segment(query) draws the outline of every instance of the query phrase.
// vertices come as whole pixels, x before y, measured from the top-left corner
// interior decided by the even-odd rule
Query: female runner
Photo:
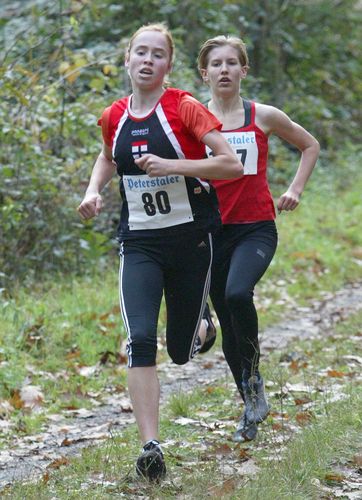
[[[214,239],[214,255],[210,296],[221,326],[223,351],[245,405],[243,414],[234,437],[234,441],[253,440],[257,433],[257,424],[264,420],[270,411],[265,395],[263,381],[259,369],[258,317],[253,300],[254,288],[267,269],[274,255],[277,245],[277,235],[274,204],[267,180],[268,137],[273,133],[301,151],[300,161],[295,176],[286,192],[278,199],[277,208],[279,212],[294,210],[299,203],[302,192],[319,156],[319,145],[316,139],[302,127],[293,121],[282,111],[272,106],[253,102],[240,96],[240,83],[248,75],[248,57],[245,45],[241,39],[234,37],[217,36],[204,42],[199,52],[198,67],[204,82],[209,85],[211,96],[208,108],[223,124],[222,133],[232,147],[244,166],[244,178],[211,181],[217,193],[222,219],[222,227]]]
[[[200,179],[230,178],[242,175],[242,166],[220,131],[221,124],[207,109],[186,92],[178,89],[164,87],[165,76],[171,71],[174,48],[172,37],[165,26],[157,24],[140,27],[130,39],[125,61],[132,84],[132,94],[115,102],[103,112],[100,122],[103,136],[103,148],[94,166],[85,196],[78,209],[81,216],[86,219],[96,216],[102,207],[101,191],[117,170],[119,176],[122,205],[118,236],[121,243],[120,288],[121,311],[128,336],[128,386],[136,420],[144,447],[135,465],[137,473],[152,481],[159,481],[165,474],[166,468],[158,436],[159,402],[160,389],[156,370],[157,326],[161,300],[164,292],[167,311],[167,329],[166,336],[168,353],[175,363],[184,364],[201,349],[206,330],[198,334],[209,288],[212,252],[212,234],[219,225],[219,214],[215,193],[209,183]],[[213,156],[206,158],[205,144],[213,151]]]

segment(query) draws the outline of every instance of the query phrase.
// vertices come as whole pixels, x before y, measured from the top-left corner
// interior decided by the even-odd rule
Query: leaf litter
[[[35,480],[43,475],[44,482],[49,479],[50,470],[65,466],[69,463],[69,458],[80,454],[82,448],[110,438],[113,432],[121,433],[124,428],[134,421],[131,403],[124,388],[109,395],[95,394],[93,409],[80,408],[64,411],[57,415],[49,415],[41,433],[22,437],[10,434],[13,425],[8,419],[12,408],[23,408],[29,411],[41,411],[44,401],[44,396],[39,387],[28,385],[13,394],[11,401],[0,401],[0,430],[7,435],[7,449],[0,451],[0,486],[5,487],[15,481]],[[295,339],[307,339],[314,338],[322,333],[330,335],[335,325],[362,307],[362,284],[353,284],[331,296],[329,292],[326,297],[309,308],[293,308],[293,319],[286,319],[282,324],[265,329],[261,336],[261,348],[263,352],[282,350]],[[231,493],[239,486],[241,478],[257,474],[258,467],[248,449],[230,442],[230,437],[237,423],[232,417],[225,420],[210,419],[206,411],[199,419],[182,417],[175,418],[172,423],[206,428],[212,435],[219,437],[207,444],[199,443],[200,450],[205,447],[204,459],[220,459],[220,469],[224,479],[220,485],[210,490],[209,494],[219,496],[227,491]],[[214,352],[182,367],[166,362],[158,366],[162,390],[161,400],[163,404],[173,395],[180,391],[191,391],[199,384],[205,385],[207,391],[212,392],[210,385],[225,379],[231,387],[233,386],[227,365],[221,352]],[[287,382],[275,393],[279,398],[292,397],[298,410],[292,420],[282,412],[272,412],[273,424],[261,430],[269,434],[268,439],[273,444],[273,455],[267,459],[280,459],[284,445],[298,429],[316,418],[313,412],[313,402],[309,396],[320,389],[303,383],[291,384]],[[355,499],[356,482],[349,469],[335,474],[342,481],[334,481],[338,488],[334,487],[333,494]],[[287,363],[293,373],[306,368],[308,364],[304,356],[299,353],[292,352],[287,359],[281,359],[281,364]],[[109,356],[118,356],[107,351],[97,365],[90,367],[78,367],[78,374],[88,378],[98,371]],[[331,368],[318,374],[339,381],[347,377],[347,373]],[[355,355],[344,356],[345,361],[355,366],[362,364],[362,357]],[[334,384],[329,387],[334,398],[343,397],[342,391]],[[361,456],[356,454],[354,466],[361,470]],[[75,346],[68,354],[73,358],[78,358],[78,350]],[[254,447],[268,447],[267,440],[260,444],[254,443]],[[171,440],[164,443],[165,450],[174,444]],[[102,325],[106,329],[108,316],[104,316]],[[330,484],[320,487],[325,491],[330,490]],[[220,442],[220,436],[224,438],[226,442]],[[273,397],[273,391],[267,392]],[[55,374],[48,374],[52,379]],[[348,484],[347,476],[351,478]]]

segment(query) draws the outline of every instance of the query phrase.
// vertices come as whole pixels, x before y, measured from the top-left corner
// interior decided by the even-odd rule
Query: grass
[[[176,394],[171,395],[168,406],[171,413],[173,417],[189,417],[192,413],[193,408],[199,399],[196,393],[191,394],[180,391]]]
[[[318,499],[330,492],[331,482],[342,484],[348,477],[346,470],[353,471],[353,457],[361,453],[362,416],[361,412],[362,394],[357,364],[346,357],[352,353],[360,355],[362,310],[324,337],[322,350],[320,339],[293,343],[288,349],[300,353],[299,363],[282,361],[287,353],[274,353],[265,360],[265,378],[273,410],[267,421],[262,424],[257,440],[251,443],[236,444],[229,440],[240,413],[235,404],[237,398],[233,384],[229,379],[221,380],[216,385],[198,386],[190,393],[178,393],[173,396],[162,411],[161,428],[169,473],[167,481],[159,486],[148,485],[136,478],[134,471],[134,461],[139,452],[139,444],[135,425],[130,425],[121,433],[114,433],[104,445],[83,450],[81,458],[68,458],[61,467],[48,470],[40,483],[15,485],[2,492],[3,496],[14,499],[51,498],[63,499],[90,498],[94,499],[123,497],[130,498],[188,498],[193,499],[214,498],[237,499]],[[287,382],[293,385],[302,383],[311,389],[307,394],[284,390]],[[344,398],[335,402],[331,396],[340,395]],[[334,347],[339,341],[339,350],[337,356]],[[180,421],[180,417],[188,417],[188,423]]]
[[[268,461],[268,465],[263,467],[257,478],[248,483],[239,496],[234,498],[256,499],[264,498],[279,499],[292,499],[321,498],[321,486],[328,476],[333,470],[333,463],[351,459],[359,449],[355,446],[362,430],[360,410],[362,401],[361,394],[352,393],[344,402],[335,403],[324,410],[329,413],[312,425],[306,428],[290,443],[281,459],[277,461]]]

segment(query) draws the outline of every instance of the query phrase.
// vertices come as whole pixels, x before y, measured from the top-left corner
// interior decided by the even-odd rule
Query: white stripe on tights
[[[210,261],[209,268],[206,276],[204,288],[202,300],[199,316],[193,337],[190,348],[189,355],[189,361],[194,357],[194,348],[195,344],[198,334],[204,310],[209,292],[211,279],[211,269],[213,257],[213,249],[212,238],[211,233],[208,234],[210,246],[210,252],[211,256]]]
[[[128,318],[126,312],[125,302],[124,300],[122,284],[122,280],[125,262],[125,258],[123,250],[123,243],[121,243],[121,252],[119,274],[119,297],[120,307],[121,313],[126,330],[127,334],[127,344],[128,362],[128,366],[132,368],[132,342],[131,335]]]

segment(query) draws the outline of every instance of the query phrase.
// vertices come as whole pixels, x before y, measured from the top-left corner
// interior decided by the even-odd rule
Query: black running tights
[[[214,308],[219,320],[222,332],[222,348],[225,356],[239,390],[241,389],[242,374],[244,369],[252,373],[258,371],[260,353],[258,337],[258,318],[253,299],[255,286],[267,269],[275,253],[277,245],[277,231],[274,221],[264,221],[255,223],[228,225],[224,225],[214,240],[214,261],[212,271],[211,287],[210,294]]]

